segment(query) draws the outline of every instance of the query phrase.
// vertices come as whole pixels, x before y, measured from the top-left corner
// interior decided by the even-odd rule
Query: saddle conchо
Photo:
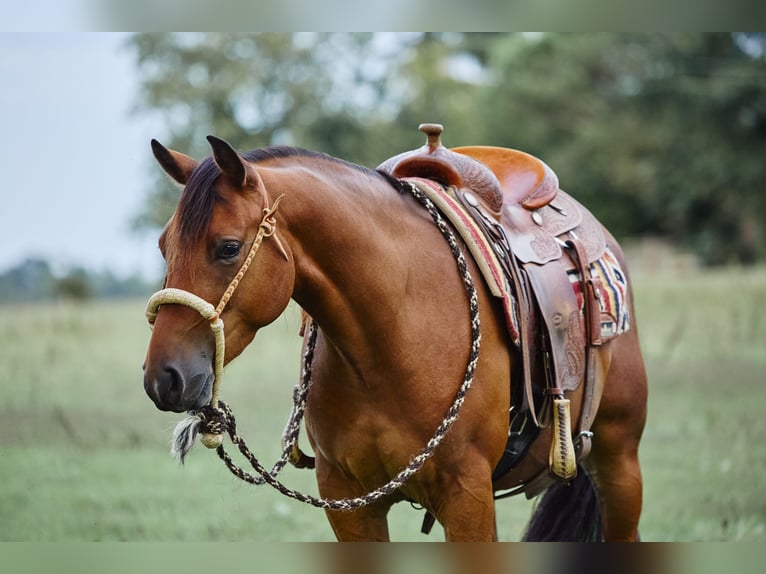
[[[629,329],[629,318],[624,301],[627,286],[616,259],[608,249],[603,227],[589,211],[559,188],[557,176],[544,162],[524,152],[500,147],[476,146],[447,149],[441,143],[442,125],[425,123],[419,127],[428,136],[425,147],[398,155],[381,164],[378,169],[399,178],[437,182],[440,186],[429,186],[436,202],[464,237],[475,259],[489,258],[502,268],[513,299],[505,308],[514,316],[508,321],[511,337],[520,349],[524,376],[520,404],[512,405],[511,413],[524,420],[520,426],[512,417],[507,454],[495,470],[496,478],[514,467],[533,437],[522,438],[523,448],[512,444],[515,427],[523,426],[529,416],[537,429],[552,420],[553,428],[549,473],[562,480],[570,480],[576,473],[576,461],[586,457],[590,449],[590,426],[597,411],[603,388],[603,379],[596,376],[595,351],[598,346]],[[577,432],[573,435],[565,393],[576,389],[585,384]],[[497,277],[486,270],[494,265],[477,261],[494,295],[498,296]],[[472,249],[477,233],[465,227],[479,228],[490,249]],[[535,496],[544,480],[524,489],[528,496]]]

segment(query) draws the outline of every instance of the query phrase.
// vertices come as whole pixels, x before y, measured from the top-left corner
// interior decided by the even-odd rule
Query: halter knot
[[[225,432],[227,427],[227,419],[225,411],[219,408],[215,408],[210,405],[206,405],[198,411],[201,421],[200,432],[204,432],[212,434],[221,434]],[[222,403],[219,400],[219,407]]]
[[[263,237],[271,237],[274,233],[276,229],[276,220],[272,217],[266,217],[260,222],[259,228],[263,230]]]

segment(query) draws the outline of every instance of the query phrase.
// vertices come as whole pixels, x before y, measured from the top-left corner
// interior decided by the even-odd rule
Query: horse
[[[305,413],[306,432],[315,457],[315,471],[319,495],[333,499],[359,497],[389,481],[430,440],[454,400],[470,357],[471,327],[463,281],[452,254],[430,216],[396,177],[321,153],[293,147],[274,146],[241,153],[222,140],[209,135],[212,155],[201,161],[152,141],[153,154],[162,168],[183,189],[177,208],[158,240],[166,265],[164,286],[186,290],[207,301],[217,301],[243,261],[266,211],[279,202],[272,237],[264,242],[222,314],[226,327],[224,364],[233,360],[252,342],[260,328],[274,321],[293,299],[316,325],[312,380]],[[394,492],[356,510],[325,510],[338,541],[389,541],[387,515],[393,504],[406,500],[422,506],[441,524],[447,541],[496,541],[495,492],[531,480],[547,467],[551,430],[543,427],[520,462],[500,480],[492,479],[509,437],[510,380],[519,373],[520,352],[511,342],[498,301],[482,281],[474,282],[481,314],[481,349],[471,387],[454,424],[422,468]],[[596,349],[605,389],[592,427],[593,447],[573,481],[551,485],[535,510],[525,539],[572,540],[594,529],[606,541],[637,541],[643,486],[637,452],[646,417],[646,377],[635,319],[629,332]],[[144,364],[144,389],[159,410],[178,412],[200,409],[211,400],[215,343],[207,322],[186,306],[169,304],[158,310]],[[607,232],[607,244],[626,270],[623,254],[616,240]],[[576,413],[583,399],[581,388],[568,394]],[[467,256],[468,271],[479,277],[476,263]]]

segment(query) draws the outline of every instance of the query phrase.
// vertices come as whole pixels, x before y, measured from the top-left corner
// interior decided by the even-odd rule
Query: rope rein
[[[279,473],[298,450],[297,443],[311,382],[313,358],[318,330],[315,322],[311,322],[303,363],[301,382],[294,390],[294,406],[282,437],[283,453],[270,471],[260,463],[237,433],[235,417],[227,404],[217,399],[222,377],[225,339],[220,315],[247,270],[263,239],[274,235],[276,223],[273,216],[283,195],[279,197],[271,208],[266,208],[251,250],[239,271],[229,285],[216,308],[195,295],[179,289],[164,289],[154,294],[147,305],[147,319],[153,324],[160,305],[172,303],[190,306],[210,321],[216,339],[215,376],[213,394],[210,404],[197,411],[190,411],[190,416],[180,423],[174,432],[172,453],[181,461],[192,446],[197,433],[202,433],[202,442],[209,448],[214,448],[232,474],[253,485],[268,484],[286,496],[319,508],[334,510],[351,510],[365,506],[393,493],[418,472],[442,441],[456,420],[473,381],[479,355],[481,339],[478,297],[467,263],[454,234],[431,200],[413,182],[406,182],[410,192],[425,208],[446,240],[455,259],[468,298],[471,328],[471,348],[463,381],[445,417],[423,450],[411,459],[408,465],[386,484],[360,497],[337,499],[319,498],[290,489],[276,478]],[[222,437],[225,432],[259,476],[252,475],[237,466],[222,446]],[[280,249],[284,250],[275,235]]]

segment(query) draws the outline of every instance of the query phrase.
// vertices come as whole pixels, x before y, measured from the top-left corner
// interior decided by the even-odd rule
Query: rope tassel
[[[222,410],[224,403],[218,402],[218,409],[208,405],[197,411],[190,411],[189,415],[177,424],[173,432],[171,442],[171,456],[181,464],[183,464],[186,456],[190,451],[197,436],[200,435],[200,442],[209,449],[217,449],[223,442],[223,437],[228,428],[227,414]]]
[[[186,456],[190,451],[199,432],[199,428],[202,422],[200,417],[197,414],[188,416],[177,424],[172,434],[171,443],[171,455],[179,464],[183,464]]]

